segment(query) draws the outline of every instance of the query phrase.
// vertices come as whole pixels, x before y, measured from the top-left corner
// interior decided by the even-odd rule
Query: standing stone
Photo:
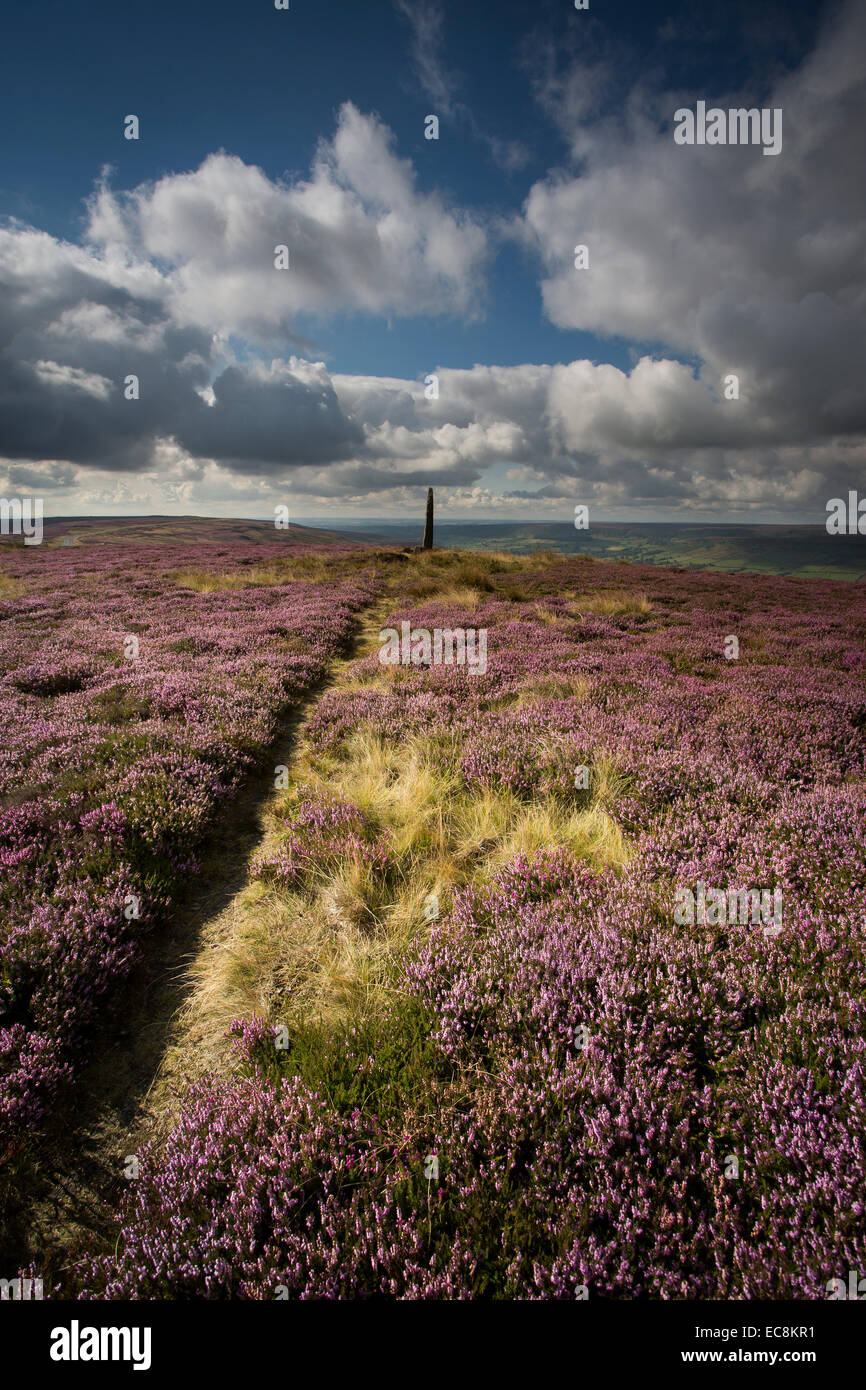
[[[431,550],[433,547],[433,520],[434,512],[433,489],[429,487],[427,496],[425,530],[424,533],[423,550]]]

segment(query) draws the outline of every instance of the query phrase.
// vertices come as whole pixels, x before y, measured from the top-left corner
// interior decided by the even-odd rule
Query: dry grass
[[[559,675],[537,675],[528,677],[521,683],[518,703],[522,704],[538,700],[563,699],[571,698],[584,699],[592,686],[588,677],[575,673]]]
[[[532,611],[535,619],[545,625],[552,626],[558,625],[563,619],[564,615],[556,610],[545,607],[542,605],[536,605]]]
[[[429,596],[444,605],[463,608],[470,610],[475,610],[479,607],[482,597],[481,592],[467,584],[449,583],[448,585],[434,589]]]
[[[278,580],[274,577],[265,580],[264,574],[273,576],[274,572],[263,567],[255,567],[244,571],[220,572],[192,569],[180,570],[172,573],[167,577],[183,588],[191,589],[199,593],[210,593],[242,588],[249,584],[256,582],[284,583],[288,580],[284,577]]]
[[[499,589],[498,576],[510,576],[545,569],[551,562],[564,558],[553,552],[540,552],[533,555],[522,556],[501,552],[471,552],[435,549],[410,555],[403,573],[402,595],[407,599],[443,596],[453,589],[476,591],[480,594],[500,591],[509,596],[513,590],[509,588]]]
[[[586,612],[607,616],[629,615],[650,613],[651,609],[650,601],[645,594],[631,591],[608,591],[597,593],[593,593],[580,597],[569,609],[570,615],[579,617]]]
[[[254,586],[279,586],[302,580],[314,580],[332,577],[349,569],[366,568],[376,563],[376,554],[371,548],[349,553],[337,552],[333,555],[317,553],[285,553],[258,563],[224,571],[189,566],[171,572],[168,577],[180,586],[202,593],[216,592]]]
[[[476,578],[499,574],[523,573],[543,568],[554,560],[564,558],[554,552],[544,552],[523,556],[505,552],[486,551],[482,552],[469,552],[460,550],[434,549],[426,552],[422,551],[409,556],[409,566],[418,572],[441,572],[445,570],[462,570],[475,573]]]
[[[397,561],[395,578],[399,578],[401,597],[408,602],[430,598],[466,607],[477,607],[481,594],[497,590],[496,575],[537,571],[560,557],[554,552],[540,552],[531,556],[517,556],[502,552],[471,553],[451,550],[420,551],[416,553],[387,552],[366,547],[355,552],[339,556],[341,571],[347,566],[361,568],[386,560]],[[168,576],[180,586],[203,594],[259,585],[283,585],[295,580],[324,578],[334,573],[333,558],[325,554],[283,554],[255,565],[228,571],[218,571],[191,566],[176,570]]]
[[[191,568],[173,572],[168,577],[180,586],[201,593],[208,593],[239,589],[250,586],[276,586],[290,583],[299,576],[287,563],[274,564],[263,564],[228,572],[211,571]],[[322,574],[326,571],[323,565]]]
[[[592,763],[592,792],[594,804],[605,811],[614,807],[625,788],[625,779],[612,756],[601,751],[596,751]]]
[[[455,887],[483,883],[516,856],[561,846],[596,866],[625,864],[627,853],[622,834],[604,807],[616,787],[615,770],[599,760],[594,769],[593,800],[586,809],[576,809],[551,796],[529,804],[505,790],[466,791],[453,769],[454,759],[447,738],[417,737],[395,744],[362,727],[347,741],[342,758],[318,758],[309,746],[300,747],[293,769],[293,781],[335,793],[358,805],[373,825],[390,836],[398,874],[387,882],[353,857],[321,875],[302,892],[251,882],[238,894],[208,933],[209,942],[191,969],[193,992],[181,1021],[183,1037],[178,1053],[188,1074],[225,1066],[230,1052],[224,1037],[232,1018],[257,1013],[288,1024],[297,1019],[334,1024],[380,1012],[389,997],[398,957],[430,927],[424,911],[435,897],[440,914],[448,909]],[[266,854],[278,846],[293,793],[282,792],[269,805],[260,852]]]
[[[520,809],[513,826],[491,853],[488,860],[488,870],[500,869],[518,855],[530,857],[543,850],[561,846],[598,868],[608,863],[620,868],[626,863],[627,855],[622,833],[616,822],[596,803],[586,810],[566,810],[561,803],[551,799],[545,799]]]
[[[24,583],[20,580],[11,576],[0,570],[0,598],[7,599],[15,598],[20,596],[24,593],[25,587]]]
[[[585,699],[592,687],[592,681],[587,677],[575,672],[554,675],[537,675],[526,677],[514,690],[494,697],[484,705],[487,709],[521,708],[550,700]]]

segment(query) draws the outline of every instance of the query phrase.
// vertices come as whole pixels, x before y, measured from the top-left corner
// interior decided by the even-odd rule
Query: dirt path
[[[202,857],[202,870],[164,928],[153,934],[145,961],[135,971],[125,991],[125,1008],[104,1029],[76,1086],[73,1109],[45,1139],[27,1177],[27,1204],[12,1222],[12,1250],[5,1253],[22,1267],[32,1262],[45,1278],[46,1291],[56,1283],[85,1240],[106,1231],[105,1203],[115,1206],[129,1182],[123,1169],[142,1144],[169,1128],[174,1098],[183,1081],[220,1061],[229,1046],[219,1029],[212,1035],[213,1020],[227,1012],[203,997],[204,983],[213,977],[213,954],[228,951],[249,885],[249,865],[276,824],[274,807],[282,793],[275,789],[274,767],[291,766],[302,732],[319,700],[337,683],[348,664],[372,649],[391,600],[381,599],[362,613],[349,653],[333,662],[326,678],[287,714],[261,771],[251,777],[226,808]]]

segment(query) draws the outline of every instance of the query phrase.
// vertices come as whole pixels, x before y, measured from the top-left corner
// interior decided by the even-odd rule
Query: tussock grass
[[[18,597],[24,592],[25,586],[22,581],[0,570],[0,598],[7,599]]]
[[[642,614],[651,612],[651,604],[646,594],[629,591],[606,591],[608,592],[592,593],[581,597],[568,609],[572,616],[580,616],[587,611],[606,616]]]
[[[433,590],[428,596],[445,605],[475,610],[479,607],[482,597],[481,590],[468,584],[454,583]]]
[[[592,801],[582,809],[549,795],[529,805],[507,789],[465,789],[456,770],[457,750],[446,737],[415,736],[397,744],[362,726],[347,739],[342,756],[318,757],[310,746],[301,746],[293,769],[294,787],[274,798],[268,810],[266,835],[260,853],[277,848],[299,784],[340,796],[358,806],[378,832],[388,834],[397,872],[386,880],[352,855],[315,876],[302,892],[252,881],[223,913],[222,946],[201,956],[193,971],[194,993],[186,1021],[189,1043],[199,1055],[196,1072],[225,1063],[230,1051],[222,1038],[234,1016],[262,1013],[274,1022],[321,1026],[364,1025],[379,1016],[392,995],[397,960],[429,929],[431,903],[436,899],[439,915],[447,911],[456,887],[484,883],[518,855],[561,846],[596,866],[626,863],[624,836],[604,807],[616,788],[616,771],[601,759],[595,764]]]
[[[603,752],[597,752],[592,759],[592,792],[596,805],[606,810],[614,806],[626,787],[626,780],[620,771],[613,757]]]
[[[467,600],[476,607],[480,597],[480,589],[476,586],[461,583],[458,577],[445,572],[439,575],[432,573],[415,578],[409,577],[400,595],[408,607],[427,600],[448,601],[453,595],[458,595],[457,602],[461,602],[460,595],[464,596],[463,601]]]
[[[608,863],[622,868],[628,858],[621,830],[600,805],[595,804],[586,810],[568,809],[553,798],[547,798],[520,809],[513,826],[491,853],[487,864],[490,870],[502,868],[518,855],[531,857],[542,850],[560,846],[600,867]]]
[[[462,550],[434,549],[430,551],[419,551],[409,557],[410,567],[418,572],[471,571],[477,576],[486,577],[496,574],[507,574],[522,573],[542,568],[553,560],[563,558],[552,551],[531,555],[518,555],[508,552],[485,551],[481,552],[469,552]]]
[[[575,673],[558,675],[541,675],[529,677],[521,683],[518,701],[521,704],[537,700],[562,699],[572,698],[581,699],[585,698],[591,688],[591,681],[585,676]]]
[[[559,674],[528,676],[515,689],[494,697],[486,703],[485,707],[490,709],[521,708],[534,705],[548,700],[585,699],[592,687],[592,681],[586,676],[574,672]]]
[[[335,561],[339,561],[339,571],[391,562],[399,562],[400,593],[407,603],[428,598],[451,602],[458,606],[477,607],[481,594],[498,590],[495,576],[516,574],[542,569],[553,560],[563,558],[554,552],[540,552],[531,556],[519,556],[501,552],[470,553],[465,551],[437,550],[410,553],[365,547],[353,552],[333,554],[288,552],[260,563],[226,571],[190,566],[173,571],[168,577],[180,586],[203,594],[260,585],[283,585],[298,579],[320,579],[336,574]]]
[[[210,593],[243,588],[253,584],[280,584],[289,582],[290,576],[283,572],[278,576],[276,571],[270,567],[256,566],[242,571],[220,572],[192,569],[176,571],[168,577],[183,588],[191,589],[199,593]]]
[[[225,571],[189,566],[171,572],[167,577],[180,586],[202,593],[208,593],[257,586],[276,586],[288,584],[298,580],[312,580],[332,578],[351,569],[368,568],[376,563],[376,553],[370,548],[347,553],[340,551],[332,555],[316,553],[287,553],[253,564]]]
[[[542,605],[538,605],[533,608],[532,612],[535,619],[545,625],[552,626],[558,625],[563,619],[565,615],[556,610],[551,609]]]
[[[446,602],[452,590],[472,590],[478,594],[497,593],[510,597],[514,588],[499,585],[499,577],[526,574],[544,569],[554,560],[563,558],[552,552],[542,552],[531,555],[516,555],[505,552],[471,552],[435,549],[427,552],[421,551],[409,556],[403,574],[402,595],[408,599],[441,598]]]

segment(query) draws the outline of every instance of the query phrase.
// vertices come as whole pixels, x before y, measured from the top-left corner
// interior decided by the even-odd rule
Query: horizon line
[[[272,518],[238,515],[226,516],[198,513],[119,512],[115,513],[68,513],[43,516],[43,522],[144,520],[246,522],[264,525],[272,524]],[[636,517],[602,518],[579,530],[588,531],[598,526],[634,525],[685,526],[748,526],[825,529],[825,521],[762,521],[654,519],[650,520]],[[309,525],[313,522],[329,522],[328,526],[313,529],[351,529],[351,523],[365,522],[386,525],[409,525],[423,527],[423,519],[414,514],[405,516],[378,516],[338,517],[308,516],[289,520],[289,527]],[[572,527],[572,522],[548,517],[521,518],[509,517],[484,519],[436,517],[436,526],[461,525],[551,525]]]

